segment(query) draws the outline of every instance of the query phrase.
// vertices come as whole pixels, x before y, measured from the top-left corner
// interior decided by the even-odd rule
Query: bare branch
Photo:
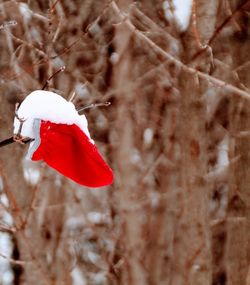
[[[28,262],[26,261],[16,260],[6,256],[6,255],[0,253],[0,257],[4,259],[9,262],[9,263],[18,265],[22,265],[22,266],[27,264]]]
[[[181,68],[189,73],[190,73],[199,77],[199,78],[207,81],[214,85],[224,89],[225,90],[248,100],[250,100],[250,94],[232,85],[214,77],[190,67],[187,66],[177,59],[165,51],[151,40],[148,37],[138,30],[136,28],[131,22],[128,17],[125,16],[120,10],[114,1],[112,3],[112,7],[119,17],[136,36],[145,42],[147,42],[156,52],[160,54],[169,61],[175,64],[176,66]]]

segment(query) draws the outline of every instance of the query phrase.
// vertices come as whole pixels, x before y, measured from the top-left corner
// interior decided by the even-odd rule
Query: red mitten
[[[108,185],[113,182],[113,172],[101,156],[96,146],[90,142],[89,138],[85,134],[79,127],[74,124],[72,125],[52,123],[48,121],[35,120],[35,123],[39,125],[36,129],[36,138],[29,152],[31,159],[35,161],[39,160],[43,160],[50,166],[69,178],[82,185],[92,187],[99,187]]]

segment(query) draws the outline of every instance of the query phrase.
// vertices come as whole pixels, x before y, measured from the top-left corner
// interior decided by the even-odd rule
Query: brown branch
[[[48,63],[51,60],[53,60],[63,55],[68,53],[74,46],[88,34],[93,24],[94,24],[101,19],[101,17],[105,14],[108,9],[110,5],[111,1],[108,1],[106,5],[101,13],[92,23],[88,25],[84,32],[74,41],[66,47],[65,47],[55,55],[51,56],[49,56],[46,54],[41,50],[37,48],[33,45],[16,37],[12,34],[8,33],[14,40],[21,44],[23,44],[30,48],[35,49],[42,58],[42,59],[39,60],[35,62],[30,66],[30,71],[34,67],[36,67],[40,65]],[[21,74],[23,73],[16,72],[16,74],[10,79],[14,80],[20,78]],[[55,2],[50,9],[52,13],[54,12],[53,8],[54,9],[58,1],[55,1]],[[11,55],[15,52],[11,51]],[[46,19],[45,17],[46,21],[48,21],[47,17]],[[8,78],[9,80],[9,75]]]
[[[170,34],[163,28],[157,24],[149,17],[139,9],[137,7],[135,4],[136,3],[133,3],[131,8],[131,12],[135,17],[140,19],[141,23],[149,29],[151,29],[154,31],[159,32],[161,36],[165,37],[168,42],[177,42],[176,38],[175,38]]]
[[[215,31],[212,36],[207,43],[206,46],[210,46],[214,41],[220,33],[229,22],[231,22],[231,20],[235,18],[235,16],[239,13],[249,4],[250,0],[248,0],[248,1],[244,3],[233,12],[230,16],[225,19],[222,23]],[[204,49],[200,49],[192,58],[191,61],[193,61],[194,60],[204,52]]]
[[[93,25],[100,20],[103,15],[105,14],[109,7],[111,2],[109,1],[105,7],[104,8],[102,12],[92,23],[87,26],[82,35],[81,35],[73,42],[67,47],[66,47],[60,52],[57,55],[49,57],[49,59],[54,59],[61,56],[62,55],[68,53],[72,47],[73,47],[88,34],[91,29],[92,25]],[[38,63],[42,63],[44,59],[43,60]]]
[[[80,113],[84,110],[92,108],[100,107],[104,106],[102,107],[107,107],[111,105],[111,102],[106,102],[102,103],[94,103],[87,106],[83,107],[79,109],[77,109],[78,113]]]
[[[53,78],[54,77],[59,73],[64,71],[65,70],[65,66],[62,66],[62,67],[55,71],[46,81],[41,90],[44,90],[48,85],[51,79],[52,81]]]
[[[26,144],[34,140],[27,137],[22,137],[20,131],[18,131],[18,133],[11,137],[4,140],[0,142],[0,148],[13,143],[16,142],[18,142],[22,144]],[[107,107],[111,105],[111,102],[106,101],[108,102],[94,103],[90,104],[90,105],[79,108],[77,108],[77,111],[80,115],[81,113],[81,112],[87,109],[95,108],[100,107]],[[64,71],[65,67],[62,67],[53,74],[47,80],[42,89],[43,90],[45,89],[51,79],[57,74],[62,71]],[[71,97],[69,101],[70,102],[74,99]],[[20,125],[21,127],[21,124]]]
[[[61,16],[59,20],[59,22],[55,33],[53,37],[52,42],[55,43],[57,39],[61,29],[63,21],[63,17]]]
[[[6,260],[7,261],[12,264],[21,265],[25,265],[29,262],[26,261],[16,260],[9,257],[0,253],[0,257]]]
[[[8,34],[17,42],[17,43],[22,44],[26,46],[31,49],[35,50],[39,55],[40,56],[44,58],[47,58],[47,56],[45,52],[38,48],[33,45],[34,44],[28,43],[28,42],[17,37],[11,33]]]
[[[11,21],[4,22],[4,23],[0,25],[0,30],[3,30],[7,28],[8,27],[17,25],[17,22],[15,20],[11,20]]]
[[[20,210],[20,209],[17,204],[17,202],[13,194],[9,188],[7,182],[7,178],[2,166],[1,164],[0,166],[0,171],[1,175],[3,178],[5,187],[4,188],[5,191],[11,206],[14,212],[19,212]]]
[[[192,30],[198,47],[202,49],[202,51],[205,47],[206,49],[206,44],[205,46],[201,43],[201,39],[197,28],[197,24],[196,9],[196,2],[197,1],[193,0],[192,9]]]
[[[113,1],[111,6],[116,13],[120,18],[127,26],[137,37],[143,41],[148,43],[148,45],[154,49],[157,53],[161,55],[167,60],[174,64],[176,66],[181,68],[187,72],[197,76],[201,79],[205,80],[216,86],[220,87],[228,91],[244,98],[250,100],[250,94],[226,82],[209,75],[186,65],[179,60],[174,57],[157,45],[150,39],[144,34],[138,30],[136,28],[132,23],[128,17],[124,15],[115,2]]]
[[[0,232],[9,233],[7,234],[12,234],[16,232],[15,228],[8,226],[9,225],[0,224]]]
[[[221,25],[217,28],[213,35],[210,39],[207,44],[210,45],[215,39],[222,30],[231,20],[235,18],[235,16],[243,10],[250,2],[250,0],[248,0],[248,1],[244,3],[233,12],[229,17],[225,19]]]
[[[59,1],[60,0],[56,0],[52,5],[50,9],[49,10],[50,13],[54,13],[55,8],[57,4]]]

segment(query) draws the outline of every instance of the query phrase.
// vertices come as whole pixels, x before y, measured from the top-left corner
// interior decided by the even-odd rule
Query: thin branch
[[[59,1],[60,0],[56,0],[52,5],[50,9],[49,10],[50,13],[54,13],[55,8]]]
[[[41,90],[44,90],[48,85],[50,81],[50,80],[54,79],[52,78],[54,77],[59,73],[64,71],[65,70],[65,66],[62,66],[62,67],[54,72],[46,81],[44,85]]]
[[[0,25],[0,30],[3,30],[7,28],[8,27],[17,25],[17,22],[15,20],[11,20],[11,21],[4,22],[4,23]]]
[[[10,234],[12,234],[16,232],[16,230],[12,227],[2,224],[0,224],[0,232],[4,232]]]
[[[62,50],[55,55],[51,56],[47,56],[43,51],[28,43],[16,37],[12,34],[9,33],[14,40],[27,46],[30,48],[34,48],[42,57],[42,59],[40,59],[32,64],[30,67],[31,68],[44,64],[48,63],[51,60],[53,60],[67,53],[79,42],[88,34],[92,26],[93,25],[100,20],[103,15],[105,14],[108,9],[110,5],[111,1],[108,1],[106,5],[101,13],[93,22],[89,24],[80,36],[68,46],[63,48]],[[10,79],[14,80],[19,78],[23,74],[17,71],[16,70],[16,75],[15,75]],[[54,9],[58,1],[55,1],[55,2],[50,9],[51,10],[52,8],[52,11],[50,12],[54,12],[53,8]],[[9,53],[14,54],[14,50]],[[49,20],[48,19],[44,17],[47,22]],[[36,12],[31,15],[36,15]]]
[[[111,5],[113,9],[120,18],[127,26],[137,37],[143,41],[148,43],[150,47],[152,47],[155,51],[161,55],[169,61],[176,65],[176,66],[181,68],[187,72],[193,74],[197,76],[201,79],[205,80],[216,86],[220,87],[244,98],[250,100],[250,94],[232,85],[214,77],[190,67],[189,67],[174,57],[157,45],[150,39],[148,37],[138,30],[136,28],[132,23],[128,17],[122,13],[122,11],[118,8],[117,4],[113,1]]]
[[[84,110],[92,108],[101,107],[103,106],[106,107],[111,105],[111,102],[105,102],[103,103],[94,103],[87,106],[83,107],[79,109],[77,109],[78,113],[80,113]]]
[[[235,16],[243,10],[250,2],[250,0],[248,0],[248,1],[244,3],[233,12],[229,17],[225,19],[221,25],[217,28],[213,35],[210,39],[207,44],[210,45],[215,39],[221,31],[231,20],[235,18]]]
[[[109,1],[105,7],[104,8],[102,12],[93,22],[89,24],[81,35],[74,41],[68,46],[64,48],[57,54],[46,59],[43,59],[36,64],[39,64],[44,63],[51,59],[55,59],[63,55],[64,54],[68,53],[71,49],[73,47],[87,35],[90,31],[92,26],[101,19],[101,17],[105,14],[109,7],[111,2]]]
[[[133,3],[131,8],[131,12],[136,18],[140,18],[141,22],[141,24],[145,25],[147,28],[160,33],[161,35],[161,36],[165,37],[167,41],[173,43],[173,42],[177,42],[176,38],[175,38],[170,34],[163,28],[157,24],[149,17],[139,9],[138,9],[136,4],[134,3]]]
[[[58,25],[56,31],[52,40],[53,44],[54,43],[56,42],[62,26],[63,21],[63,17],[60,17]]]
[[[0,148],[13,143],[15,142],[19,142],[20,143],[25,144],[29,143],[35,139],[26,138],[28,137],[22,138],[19,133],[18,139],[17,140],[15,136],[13,136],[0,142]],[[99,107],[107,107],[111,105],[111,102],[106,102],[102,103],[94,103],[84,107],[76,109],[79,114],[83,111],[87,109],[89,109]],[[54,76],[61,71],[62,68],[58,70],[51,76],[49,78],[46,82],[42,90],[48,85],[49,79],[50,81],[53,77]]]
[[[197,28],[197,24],[196,9],[196,2],[197,1],[193,0],[192,7],[192,30],[198,47],[202,49],[206,48],[206,46],[204,46],[201,42],[200,34],[199,33]]]
[[[32,194],[31,202],[28,209],[27,213],[23,221],[22,228],[24,229],[26,226],[28,222],[29,218],[32,213],[34,209],[37,196],[38,192],[39,192],[39,188],[37,187],[36,186]]]
[[[245,68],[249,68],[250,62],[250,60],[246,61],[248,62],[245,62],[239,66],[234,69],[233,71],[238,72],[240,70],[244,69]]]
[[[16,224],[18,218],[20,223],[24,222],[23,221],[23,218],[21,214],[21,211],[18,205],[17,201],[8,184],[8,180],[3,167],[1,163],[0,164],[0,173],[4,182],[4,191],[7,197],[10,204],[10,205],[12,212],[12,217],[14,218],[15,222]]]
[[[11,33],[10,32],[8,33],[12,38],[13,39],[17,42],[17,43],[22,44],[33,50],[35,50],[39,55],[40,56],[44,58],[47,58],[47,56],[45,52],[40,49],[36,47],[32,44],[17,37]]]
[[[73,102],[73,100],[74,100],[76,96],[76,92],[74,90],[70,95],[68,100],[69,102]]]
[[[25,265],[29,262],[26,261],[16,260],[6,256],[7,255],[4,255],[0,253],[0,257],[1,257],[7,261],[12,264],[21,265]]]
[[[13,136],[11,137],[6,139],[0,142],[0,147],[2,147],[13,143],[14,141],[15,143]]]
[[[209,40],[206,45],[209,46],[212,44],[217,37],[227,24],[231,22],[231,20],[235,18],[235,16],[239,13],[249,4],[250,0],[248,0],[248,1],[244,3],[233,12],[230,16],[225,19],[222,23],[215,31],[212,36]],[[191,61],[193,61],[194,60],[204,52],[204,50],[203,48],[197,52],[192,58]]]

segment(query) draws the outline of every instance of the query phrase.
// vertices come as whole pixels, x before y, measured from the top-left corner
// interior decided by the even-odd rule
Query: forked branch
[[[242,97],[248,100],[250,100],[250,95],[248,92],[244,91],[239,88],[224,81],[207,74],[197,70],[193,68],[186,65],[161,48],[161,47],[156,44],[149,38],[143,33],[136,28],[130,20],[128,16],[123,14],[123,13],[119,8],[115,2],[113,1],[111,5],[111,6],[123,23],[125,23],[130,30],[140,39],[145,42],[148,43],[149,46],[154,49],[154,51],[162,56],[167,60],[172,63],[176,66],[181,68],[187,72],[197,76],[201,79],[209,82],[214,85],[224,89],[234,94]]]

